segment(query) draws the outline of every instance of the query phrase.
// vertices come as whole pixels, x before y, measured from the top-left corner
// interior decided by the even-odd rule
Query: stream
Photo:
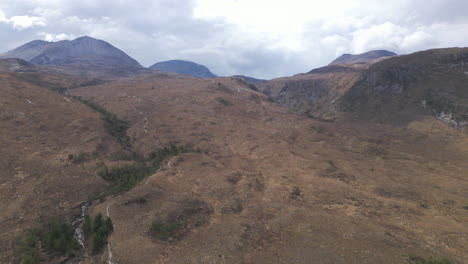
[[[74,230],[74,237],[80,245],[84,248],[84,244],[85,238],[83,228],[83,222],[86,214],[88,210],[90,204],[86,202],[81,205],[81,211],[80,215],[73,220],[72,225],[72,226]]]

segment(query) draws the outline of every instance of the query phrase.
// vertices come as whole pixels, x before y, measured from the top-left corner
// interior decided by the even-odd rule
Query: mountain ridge
[[[330,63],[327,65],[329,66],[341,64],[361,63],[380,58],[385,57],[396,56],[397,54],[393,52],[385,50],[374,50],[366,52],[352,55],[353,54],[344,54],[334,60]]]

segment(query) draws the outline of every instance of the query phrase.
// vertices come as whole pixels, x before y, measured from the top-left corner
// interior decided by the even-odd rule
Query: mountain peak
[[[330,63],[329,66],[331,65],[344,64],[361,63],[376,59],[383,57],[394,56],[398,55],[397,54],[393,52],[385,50],[374,50],[359,54],[354,54],[356,55],[346,53],[342,55]]]
[[[34,40],[4,54],[5,58],[20,58],[33,63],[38,64],[57,65],[78,63],[100,64],[126,66],[137,67],[142,67],[139,63],[119,49],[104,41],[87,36],[82,36],[71,41],[65,40],[66,41],[50,42],[39,40]]]

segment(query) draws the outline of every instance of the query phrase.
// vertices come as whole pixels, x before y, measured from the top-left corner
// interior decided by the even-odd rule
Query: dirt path
[[[138,113],[138,114],[142,116],[145,122],[145,123],[143,127],[145,133],[148,133],[147,127],[149,123],[149,121],[147,115],[143,113],[143,112],[137,109],[137,107],[133,107],[134,111]],[[138,105],[141,105],[141,98],[137,97],[138,101]]]

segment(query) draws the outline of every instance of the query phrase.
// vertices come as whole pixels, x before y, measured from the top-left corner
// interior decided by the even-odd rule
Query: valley
[[[358,63],[331,65],[293,76],[255,82],[239,77],[202,78],[143,68],[130,75],[117,75],[109,64],[102,68],[84,68],[81,74],[68,70],[69,65],[40,65],[12,59],[1,60],[0,137],[0,263],[25,263],[25,244],[37,251],[33,263],[332,263],[430,263],[466,263],[468,240],[468,135],[466,130],[468,90],[468,48],[431,50],[407,55],[377,58]],[[37,244],[24,242],[29,231],[41,230],[56,218],[70,224],[81,214],[83,205],[90,203],[87,212],[95,226],[99,214],[113,227],[104,231],[106,239],[101,249],[94,250],[99,231],[89,231],[82,221],[86,242],[61,254],[47,249],[47,242],[38,239]]]

